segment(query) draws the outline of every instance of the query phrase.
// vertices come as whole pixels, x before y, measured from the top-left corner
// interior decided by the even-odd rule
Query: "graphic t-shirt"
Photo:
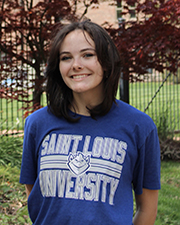
[[[94,119],[87,116],[81,116],[80,120],[76,123],[67,122],[64,118],[59,118],[55,116],[45,107],[32,114],[26,119],[22,163],[20,182],[26,184],[35,184],[28,199],[28,208],[30,217],[34,225],[69,225],[73,224],[82,225],[92,225],[96,224],[111,225],[132,225],[133,211],[133,198],[132,189],[138,194],[142,194],[142,189],[145,188],[154,190],[160,188],[160,152],[156,126],[150,117],[129,105],[117,100],[117,104],[114,104],[108,114]],[[80,116],[70,112],[72,116]]]

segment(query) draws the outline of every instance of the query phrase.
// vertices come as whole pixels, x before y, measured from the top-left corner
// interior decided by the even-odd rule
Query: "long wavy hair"
[[[121,64],[120,61],[119,53],[114,43],[106,31],[100,26],[88,20],[81,22],[75,22],[65,26],[58,31],[52,42],[48,60],[45,75],[46,73],[47,82],[46,91],[48,108],[52,113],[58,117],[63,117],[71,122],[75,122],[79,119],[76,119],[69,114],[69,109],[72,105],[73,99],[73,95],[72,91],[64,82],[61,75],[59,68],[60,55],[59,53],[61,45],[65,37],[71,32],[78,29],[83,31],[84,35],[88,34],[95,44],[95,48],[98,60],[104,72],[103,76],[104,92],[104,98],[102,102],[98,105],[92,108],[88,108],[90,114],[92,118],[96,118],[98,116],[102,116],[108,113],[112,106],[113,102],[115,102],[118,85],[119,81]]]

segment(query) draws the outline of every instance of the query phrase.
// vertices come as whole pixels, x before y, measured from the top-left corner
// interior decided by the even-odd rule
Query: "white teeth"
[[[86,75],[74,75],[73,78],[78,79],[88,76]]]

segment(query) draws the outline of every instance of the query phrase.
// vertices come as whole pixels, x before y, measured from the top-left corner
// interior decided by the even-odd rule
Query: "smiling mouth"
[[[70,77],[74,79],[79,79],[84,78],[90,76],[86,74],[82,75],[74,75]]]

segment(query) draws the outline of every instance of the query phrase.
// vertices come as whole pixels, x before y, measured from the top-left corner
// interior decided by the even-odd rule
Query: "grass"
[[[161,169],[161,187],[162,185],[159,195],[158,213],[155,225],[167,225],[165,224],[174,225],[180,225],[180,215],[179,211],[180,207],[180,162],[174,162],[171,161],[167,162],[162,162]]]
[[[24,108],[27,107],[26,103],[23,103],[16,100],[11,100],[1,99],[0,97],[0,130],[9,130],[11,129],[22,130],[24,126],[24,115],[26,111]],[[44,106],[45,106],[46,98],[45,93],[42,97],[42,101]],[[32,99],[32,95],[31,96],[30,94],[29,99]]]
[[[14,128],[12,129],[14,129],[20,130],[18,129],[23,129],[24,123],[23,116],[24,112],[22,109],[22,103],[15,100],[11,101],[13,100],[0,99],[0,130],[8,129],[7,130]]]
[[[19,168],[15,167],[11,167],[10,163],[8,166],[0,166],[0,224],[3,225],[13,224],[17,225],[21,225],[30,224],[30,220],[28,216],[27,206],[26,201],[26,195],[25,191],[24,186],[20,185],[19,182]]]
[[[0,165],[0,224],[3,225],[11,224],[12,225],[30,225],[31,223],[28,214],[25,190],[23,185],[19,184],[19,176],[20,170],[17,166],[13,167],[10,163],[6,166]],[[161,183],[162,187],[159,193],[159,198],[158,213],[155,225],[180,225],[180,215],[179,211],[180,205],[180,162],[167,161],[167,162],[163,161],[161,165]]]

